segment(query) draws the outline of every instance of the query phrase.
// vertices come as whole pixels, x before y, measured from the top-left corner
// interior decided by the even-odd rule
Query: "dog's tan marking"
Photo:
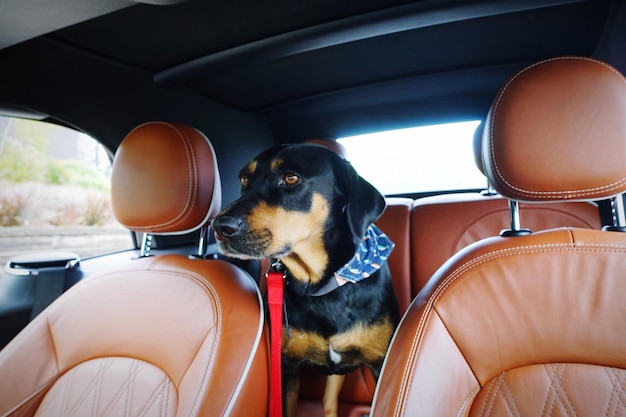
[[[272,171],[277,171],[280,166],[284,162],[283,159],[279,158],[275,158],[271,163],[270,167]]]
[[[345,375],[340,375],[334,374],[327,377],[325,389],[322,400],[323,404],[324,413],[325,417],[337,417],[338,413],[338,399],[341,388],[345,379]]]
[[[282,347],[283,354],[293,358],[305,358],[314,363],[323,365],[328,363],[330,352],[329,346],[342,357],[341,363],[348,365],[364,362],[373,363],[379,361],[385,356],[389,342],[392,336],[394,327],[388,316],[379,322],[368,326],[359,323],[346,332],[334,335],[327,339],[316,333],[290,328],[289,338],[283,328]]]
[[[252,160],[247,166],[247,171],[249,174],[253,174],[256,171],[258,164],[256,160]]]
[[[285,400],[284,407],[285,409],[283,414],[288,417],[296,417],[299,393],[300,382],[299,375],[292,384],[288,385],[285,395]]]
[[[394,328],[390,318],[387,315],[382,321],[368,326],[358,323],[348,331],[332,336],[329,341],[335,351],[340,353],[346,351],[359,350],[363,356],[364,361],[371,363],[379,360],[385,356]]]
[[[322,195],[317,193],[312,195],[312,204],[309,212],[289,211],[281,207],[270,206],[262,202],[253,210],[248,219],[251,236],[271,236],[270,241],[265,249],[265,255],[268,257],[281,252],[287,247],[291,248],[291,253],[281,260],[290,271],[294,278],[304,282],[315,284],[322,279],[322,275],[328,263],[328,256],[323,243],[324,228],[329,212],[329,204]]]
[[[290,328],[289,337],[287,335],[285,329],[283,329],[282,340],[282,351],[284,355],[297,359],[306,358],[314,363],[323,365],[327,364],[328,352],[328,340],[316,333],[298,330],[294,328]]]

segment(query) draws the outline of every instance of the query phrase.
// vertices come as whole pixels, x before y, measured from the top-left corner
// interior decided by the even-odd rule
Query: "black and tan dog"
[[[222,211],[212,223],[220,252],[229,256],[245,259],[279,258],[287,272],[284,300],[287,319],[283,327],[282,352],[284,407],[288,416],[295,416],[299,388],[298,369],[303,364],[310,365],[329,375],[323,400],[326,416],[336,415],[338,398],[344,374],[363,364],[369,366],[377,379],[393,332],[398,321],[398,308],[386,259],[393,246],[386,236],[372,224],[381,214],[385,206],[384,198],[375,188],[357,174],[350,164],[332,151],[322,146],[301,144],[276,147],[263,152],[240,171],[242,196]]]

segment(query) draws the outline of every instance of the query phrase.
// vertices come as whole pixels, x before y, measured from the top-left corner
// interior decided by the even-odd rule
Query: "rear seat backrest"
[[[489,190],[478,193],[460,193],[421,198],[415,201],[411,217],[411,242],[412,298],[416,295],[440,266],[455,253],[472,243],[484,238],[499,235],[501,230],[510,228],[510,220],[507,200]],[[520,216],[525,227],[535,231],[564,226],[597,229],[601,228],[601,219],[598,207],[588,202],[564,202],[549,204],[520,204]],[[482,145],[483,122],[476,129],[473,140],[474,159],[477,167],[481,173],[485,174],[483,162]]]
[[[510,227],[508,204],[500,195],[490,196],[472,193],[427,197],[416,200],[411,215],[411,241],[412,297],[416,295],[440,266],[456,252],[474,242],[487,237],[499,235],[500,231]],[[520,216],[525,227],[535,231],[565,226],[594,229],[601,229],[601,222],[598,206],[584,202],[568,202],[549,204],[520,204]]]
[[[395,243],[394,249],[388,261],[399,306],[401,313],[403,313],[413,299],[413,295],[411,275],[411,238],[410,234],[411,212],[414,200],[410,198],[391,197],[393,198],[386,198],[387,205],[381,217],[376,221],[376,225],[388,235],[391,240]]]

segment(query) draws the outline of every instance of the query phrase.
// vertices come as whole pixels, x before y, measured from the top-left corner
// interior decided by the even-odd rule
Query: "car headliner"
[[[498,88],[511,74],[530,63],[555,56],[578,55],[602,58],[624,72],[626,59],[623,55],[625,10],[620,0],[502,0],[498,1],[436,0],[369,0],[351,1],[293,0],[257,1],[151,0],[140,3],[120,0],[4,0],[0,20],[0,113],[32,116],[76,126],[102,140],[114,150],[126,131],[142,121],[158,118],[187,122],[197,126],[206,111],[252,115],[266,125],[267,138],[258,140],[259,148],[270,142],[292,142],[320,136],[337,137],[383,129],[484,117]],[[218,131],[213,131],[210,138],[218,144],[227,139],[229,147],[255,143],[255,138],[221,139]],[[199,104],[190,107],[181,103],[193,101]]]

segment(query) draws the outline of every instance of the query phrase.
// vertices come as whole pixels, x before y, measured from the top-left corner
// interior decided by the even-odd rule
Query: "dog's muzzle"
[[[247,228],[247,222],[242,218],[224,215],[219,215],[213,221],[211,225],[215,233],[216,239],[219,241],[228,241],[242,234]]]

